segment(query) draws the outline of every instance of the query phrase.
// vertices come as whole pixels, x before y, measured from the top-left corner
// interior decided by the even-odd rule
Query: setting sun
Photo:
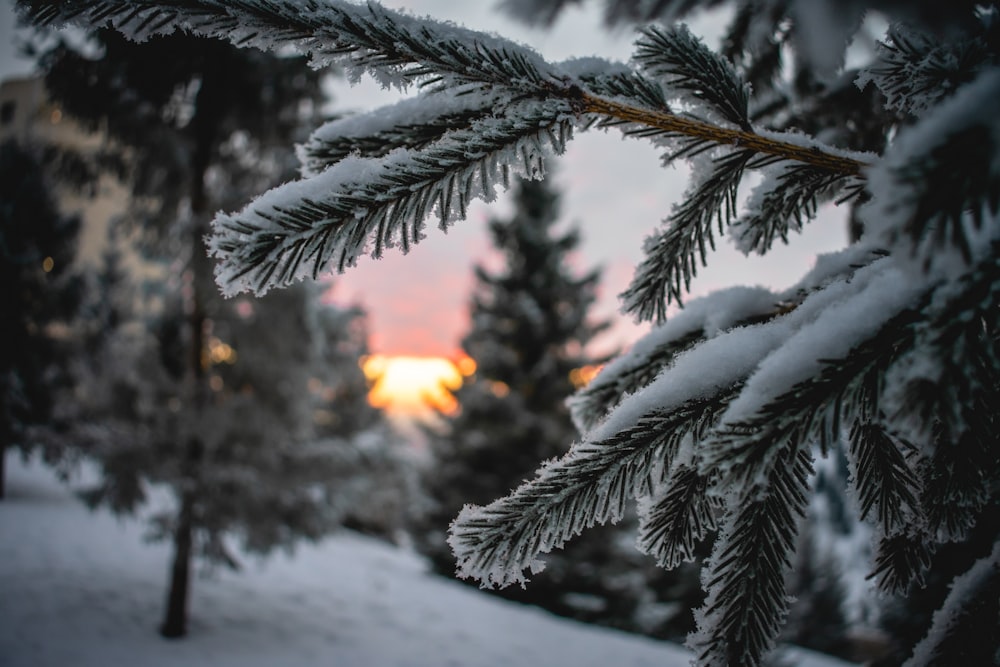
[[[364,359],[362,367],[366,375],[374,384],[369,394],[369,400],[372,405],[391,412],[417,415],[437,409],[445,413],[452,413],[458,407],[452,392],[461,387],[464,377],[475,371],[475,362],[466,356],[453,361],[443,357],[427,357],[372,355]]]

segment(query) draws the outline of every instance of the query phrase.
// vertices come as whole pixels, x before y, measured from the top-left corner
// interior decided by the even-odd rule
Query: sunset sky
[[[648,329],[619,314],[617,296],[627,285],[641,256],[642,240],[655,229],[684,191],[687,173],[683,167],[661,168],[657,152],[645,141],[623,138],[617,131],[580,133],[565,154],[553,163],[555,182],[562,192],[564,223],[580,225],[583,239],[579,252],[571,260],[582,272],[598,265],[604,270],[595,317],[615,321],[611,330],[595,343],[595,353],[625,346]],[[469,217],[443,234],[430,224],[426,239],[407,255],[391,250],[379,262],[366,258],[335,281],[332,294],[336,301],[361,303],[368,312],[372,353],[392,356],[460,358],[458,344],[466,328],[473,264],[481,261],[493,266],[485,223],[490,217],[510,214],[509,201],[504,197],[488,207],[480,202],[469,208]],[[590,55],[627,60],[634,37],[626,30],[607,31],[602,24],[598,3],[569,9],[551,30],[531,29],[514,22],[496,10],[493,2],[454,2],[450,0],[385,0],[384,5],[449,20],[471,28],[495,32],[535,48],[550,61]],[[791,247],[778,248],[765,259],[741,257],[723,238],[719,250],[692,286],[695,295],[735,283],[758,284],[779,288],[793,284],[811,265],[816,253],[838,248],[846,242],[846,228],[838,211],[827,209]],[[353,88],[341,80],[331,84],[331,108],[339,112],[363,110],[398,100],[401,93],[382,90],[368,80]],[[0,75],[27,75],[31,66],[14,59],[11,36],[13,21],[10,0],[0,0]],[[720,22],[707,14],[691,26],[714,47]]]

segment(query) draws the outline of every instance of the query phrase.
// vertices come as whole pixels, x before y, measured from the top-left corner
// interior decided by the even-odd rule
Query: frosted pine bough
[[[419,19],[371,4],[282,0],[79,1],[19,0],[20,10],[36,24],[98,26],[108,23],[136,39],[179,29],[270,50],[291,47],[309,53],[317,67],[338,63],[354,79],[368,72],[385,85],[419,89],[412,100],[320,128],[300,150],[304,177],[264,194],[238,213],[217,215],[208,243],[224,293],[257,292],[351,266],[360,255],[421,242],[429,218],[444,228],[463,217],[471,199],[491,200],[512,175],[542,176],[547,159],[562,152],[577,130],[614,128],[662,147],[665,162],[688,159],[695,167],[689,191],[645,244],[645,256],[623,298],[625,311],[659,325],[576,396],[571,407],[583,435],[564,458],[545,464],[535,479],[486,507],[467,507],[453,524],[451,539],[460,573],[490,586],[524,582],[546,553],[594,524],[618,519],[627,503],[638,502],[641,519],[638,545],[668,568],[693,557],[695,542],[716,535],[703,582],[708,595],[689,645],[702,665],[756,665],[772,649],[790,603],[783,585],[809,495],[814,457],[845,441],[856,507],[876,532],[872,575],[879,590],[902,593],[921,582],[936,544],[963,539],[998,498],[996,427],[1000,277],[1000,79],[997,5],[960,3],[945,11],[938,34],[916,19],[895,24],[856,82],[880,90],[884,108],[898,114],[883,152],[857,153],[760,122],[770,90],[753,93],[746,69],[713,52],[681,26],[651,24],[640,31],[631,65],[590,58],[551,64],[521,45],[430,19]],[[820,262],[797,286],[782,293],[736,287],[692,302],[668,320],[667,305],[680,302],[718,234],[730,233],[745,252],[764,253],[806,223],[826,200],[854,207],[866,230],[858,242]],[[968,636],[968,620],[1000,596],[1000,551],[993,549],[956,585],[909,664],[937,664]],[[790,15],[824,45],[845,43],[852,21],[841,21],[822,34],[797,3],[772,1],[763,13],[750,3],[734,3],[748,24]],[[745,204],[736,201],[739,184],[754,171],[764,176]],[[680,16],[690,3],[656,3],[665,22]],[[803,62],[829,68],[831,54],[806,48]],[[892,19],[912,18],[894,2],[872,3]],[[537,2],[539,15],[559,9]],[[836,4],[814,3],[829,13]]]

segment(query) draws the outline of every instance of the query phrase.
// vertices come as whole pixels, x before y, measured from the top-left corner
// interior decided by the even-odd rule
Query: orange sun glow
[[[373,385],[369,394],[369,402],[374,406],[396,413],[402,413],[414,416],[427,413],[435,409],[451,415],[458,407],[452,392],[461,387],[464,376],[471,375],[475,368],[475,362],[466,356],[453,361],[443,357],[371,355],[362,360],[362,368]]]

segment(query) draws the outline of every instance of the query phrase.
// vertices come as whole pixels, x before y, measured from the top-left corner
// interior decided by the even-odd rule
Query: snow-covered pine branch
[[[483,120],[493,115],[493,108],[502,101],[496,96],[470,92],[460,96],[430,91],[368,113],[340,118],[326,123],[314,131],[298,151],[304,177],[316,176],[344,159],[353,155],[369,158],[382,157],[398,148],[418,150],[439,140],[450,130],[471,125],[474,121]]]
[[[972,567],[952,583],[950,592],[942,607],[934,614],[933,623],[927,636],[917,644],[910,659],[905,663],[904,667],[929,667],[949,662],[954,655],[961,652],[963,643],[975,645],[982,642],[982,632],[992,633],[995,623],[987,609],[994,607],[1000,594],[1000,542],[989,555],[976,561]],[[979,628],[977,621],[985,624]]]
[[[38,24],[111,25],[137,39],[177,29],[228,39],[238,44],[274,49],[291,47],[310,54],[316,66],[339,63],[353,78],[367,72],[385,85],[421,85],[430,91],[394,109],[320,129],[301,151],[306,179],[274,190],[236,214],[219,216],[213,225],[212,252],[221,262],[217,275],[226,294],[248,289],[258,293],[333,269],[342,270],[367,251],[378,257],[386,246],[408,247],[422,239],[423,220],[435,210],[443,227],[462,217],[469,197],[493,200],[495,186],[506,184],[509,173],[540,177],[546,153],[560,153],[573,128],[620,125],[625,132],[680,144],[666,159],[685,158],[721,145],[737,148],[720,150],[704,193],[677,214],[684,232],[668,233],[667,242],[651,243],[650,272],[662,275],[632,289],[633,310],[645,318],[664,316],[656,302],[665,296],[677,300],[712,244],[711,221],[718,216],[721,230],[735,211],[735,190],[746,167],[760,167],[779,159],[803,162],[824,171],[856,175],[867,158],[796,137],[755,132],[746,117],[746,84],[726,92],[738,79],[734,69],[683,28],[647,30],[637,60],[647,74],[595,59],[551,65],[529,49],[497,37],[387,10],[373,3],[364,6],[340,1],[299,3],[289,0],[222,2],[216,0],[61,2],[49,0],[18,0],[24,13]],[[674,113],[664,100],[671,97],[705,111],[705,118],[727,118],[733,127],[719,126],[689,113]],[[715,216],[713,208],[725,200],[727,215]],[[341,139],[330,138],[337,128],[347,130]],[[543,149],[540,137],[557,137]],[[471,98],[456,103],[456,92]],[[367,160],[358,163],[353,150]]]
[[[809,453],[788,448],[779,453],[778,464],[769,471],[764,493],[749,499],[743,499],[734,507],[730,504],[703,576],[703,584],[709,595],[697,615],[699,632],[690,637],[688,643],[697,652],[700,663],[712,667],[728,667],[734,665],[758,665],[772,648],[791,601],[784,588],[785,577],[790,569],[799,521],[805,516],[812,463]]]
[[[225,293],[233,294],[244,290],[262,294],[277,285],[286,285],[310,274],[314,279],[327,271],[331,265],[340,270],[352,265],[373,243],[373,256],[380,256],[384,248],[399,245],[405,250],[422,239],[424,220],[436,209],[442,228],[465,215],[468,203],[476,197],[491,202],[495,196],[494,183],[508,184],[511,170],[536,176],[543,172],[545,149],[561,154],[573,128],[563,117],[570,112],[567,104],[558,102],[525,102],[506,117],[490,117],[472,121],[468,129],[451,131],[424,150],[396,149],[380,159],[349,156],[317,175],[273,189],[236,214],[216,217],[214,235],[209,242],[210,253],[222,260],[216,272]]]
[[[355,80],[368,73],[384,85],[404,88],[414,83],[452,88],[463,85],[511,85],[529,89],[542,86],[559,78],[535,52],[508,40],[426,18],[418,18],[382,7],[374,2],[361,4],[337,0],[236,0],[72,0],[68,2],[52,0],[29,0],[17,3],[23,13],[36,25],[75,25],[94,27],[109,24],[129,37],[141,41],[155,35],[181,30],[202,36],[223,38],[237,45],[272,50],[291,48],[310,55],[317,69],[337,62]]]
[[[745,253],[766,254],[778,238],[786,244],[790,242],[790,232],[801,232],[805,223],[816,215],[819,204],[827,202],[837,197],[839,203],[858,200],[863,196],[865,181],[857,176],[848,176],[798,163],[783,162],[768,168],[762,169],[763,179],[745,204],[743,212],[731,224],[731,231],[737,247]]]
[[[625,397],[645,387],[680,354],[696,344],[730,329],[768,319],[779,311],[783,296],[763,288],[733,287],[694,301],[668,321],[634,343],[630,349],[605,365],[593,380],[569,400],[571,412],[578,429],[583,433],[590,431],[615,406]]]
[[[886,106],[918,117],[954,93],[958,88],[971,81],[982,69],[997,65],[996,55],[988,43],[997,26],[979,20],[972,25],[974,32],[962,40],[940,41],[933,33],[898,24],[891,26],[885,39],[879,46],[879,61],[859,76],[859,86],[873,82],[886,97]]]
[[[424,87],[416,98],[367,116],[337,121],[318,130],[301,151],[305,178],[265,194],[239,213],[219,215],[210,243],[225,291],[258,291],[353,263],[359,254],[420,241],[425,220],[436,212],[444,226],[461,217],[470,198],[491,199],[510,173],[539,175],[549,154],[561,152],[576,130],[616,127],[694,165],[693,184],[646,246],[646,254],[625,297],[625,309],[660,326],[574,399],[574,417],[585,433],[564,458],[547,463],[534,479],[486,507],[466,507],[452,526],[451,542],[462,574],[494,586],[523,581],[543,554],[597,523],[616,520],[634,499],[640,506],[640,547],[668,567],[693,557],[694,543],[718,530],[704,580],[708,596],[690,644],[702,665],[757,665],[774,643],[788,606],[784,583],[804,511],[815,454],[842,440],[860,512],[877,530],[872,576],[882,591],[902,593],[926,574],[938,543],[967,537],[1000,499],[995,410],[1000,382],[1000,77],[997,3],[907,3],[853,0],[837,15],[833,3],[772,3],[761,13],[740,2],[728,62],[682,28],[646,28],[632,66],[585,58],[552,65],[526,47],[444,23],[338,0],[178,0],[173,2],[17,0],[37,23],[112,24],[138,39],[177,27],[264,48],[292,47],[311,54],[316,66],[339,62],[354,78],[366,72],[387,85]],[[679,302],[716,236],[735,226],[742,250],[765,253],[829,200],[849,200],[865,228],[860,242],[823,260],[798,286],[782,294],[750,290],[707,297],[665,323],[668,302]],[[896,23],[887,43],[851,81],[873,84],[884,97],[873,125],[878,155],[825,145],[817,136],[857,125],[858,115],[832,113],[816,120],[814,135],[757,122],[774,98],[787,111],[796,97],[773,82],[760,100],[746,83],[780,75],[780,47],[800,49],[804,95],[842,65],[843,49],[867,7],[919,24]],[[618,16],[680,15],[704,3],[608,0]],[[749,170],[764,170],[764,179],[742,211],[735,197]],[[506,3],[525,16],[555,16],[564,2],[538,3],[539,15],[521,1]],[[941,617],[944,635],[955,631],[964,601],[955,598]],[[774,45],[768,64],[741,57],[752,42]],[[979,564],[964,582],[982,579],[988,566]]]
[[[683,99],[703,112],[714,112],[714,116],[704,118],[730,124],[748,132],[752,131],[748,110],[749,98],[749,86],[736,71],[732,64],[711,51],[682,24],[669,29],[649,25],[641,31],[642,36],[636,43],[635,62],[651,77],[660,79]]]
[[[704,431],[731,396],[727,390],[720,390],[668,408],[651,410],[636,418],[632,427],[594,436],[587,441],[574,446],[570,454],[543,467],[535,480],[521,486],[510,495],[483,508],[467,506],[453,523],[449,541],[456,556],[460,576],[477,578],[486,586],[503,586],[527,581],[524,570],[536,571],[542,567],[537,555],[562,547],[571,538],[589,527],[619,520],[627,504],[635,498],[651,495],[682,450],[685,439]],[[690,542],[675,546],[685,559],[692,557]]]

